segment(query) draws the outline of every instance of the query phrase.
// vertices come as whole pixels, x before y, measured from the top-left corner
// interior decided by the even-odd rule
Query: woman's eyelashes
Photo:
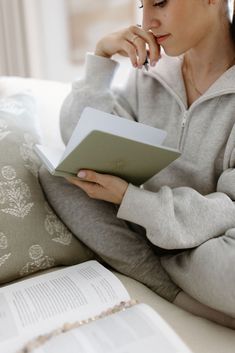
[[[152,5],[154,6],[163,7],[167,4],[168,0],[160,0],[162,1],[157,1]]]
[[[168,0],[162,0],[158,1],[155,1],[153,4],[153,6],[158,7],[163,7],[167,4]],[[143,3],[141,0],[140,3],[139,7],[140,9],[143,8]]]

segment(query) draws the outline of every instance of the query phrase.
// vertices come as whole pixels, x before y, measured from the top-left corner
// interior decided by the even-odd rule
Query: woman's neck
[[[192,48],[187,52],[185,54],[185,59],[189,65],[192,71],[196,75],[198,82],[208,76],[216,76],[224,72],[233,64],[234,64],[233,60],[235,59],[235,45],[233,40],[230,34],[229,26],[224,25],[219,28],[214,29],[210,34],[205,37],[196,47]]]
[[[204,94],[213,83],[226,71],[235,64],[235,45],[230,35],[229,26],[226,31],[213,31],[208,35],[195,47],[185,53],[182,67],[182,71],[185,83],[189,106],[197,99]]]

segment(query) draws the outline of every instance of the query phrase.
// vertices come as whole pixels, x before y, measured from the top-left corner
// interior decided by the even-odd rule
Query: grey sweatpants
[[[222,312],[235,319],[235,228],[228,230],[225,234],[218,237],[210,239],[194,249],[185,251],[174,256],[165,256],[161,258],[161,263],[173,280],[187,293],[200,302],[214,309]]]
[[[145,236],[145,230],[141,227],[116,218],[117,210],[116,206],[110,203],[98,200],[91,199],[79,188],[69,183],[63,178],[51,176],[43,166],[40,170],[40,181],[48,201],[53,209],[74,235],[97,254],[100,258],[115,270],[141,282],[169,301],[173,301],[180,290],[178,286],[174,284],[162,266],[159,257]]]

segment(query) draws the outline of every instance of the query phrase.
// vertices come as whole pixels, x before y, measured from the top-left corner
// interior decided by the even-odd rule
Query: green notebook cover
[[[167,166],[173,161],[180,156],[179,151],[162,146],[157,147],[100,131],[92,131],[63,161],[58,164],[53,174],[60,176],[65,176],[68,174],[76,175],[79,169],[90,169],[102,173],[114,175],[122,178],[136,185],[140,185]]]

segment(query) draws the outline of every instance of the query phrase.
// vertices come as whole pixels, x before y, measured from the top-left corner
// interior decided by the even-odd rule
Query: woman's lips
[[[156,40],[158,44],[159,44],[166,40],[170,35],[171,34],[166,34],[168,35],[158,36],[157,35]]]

